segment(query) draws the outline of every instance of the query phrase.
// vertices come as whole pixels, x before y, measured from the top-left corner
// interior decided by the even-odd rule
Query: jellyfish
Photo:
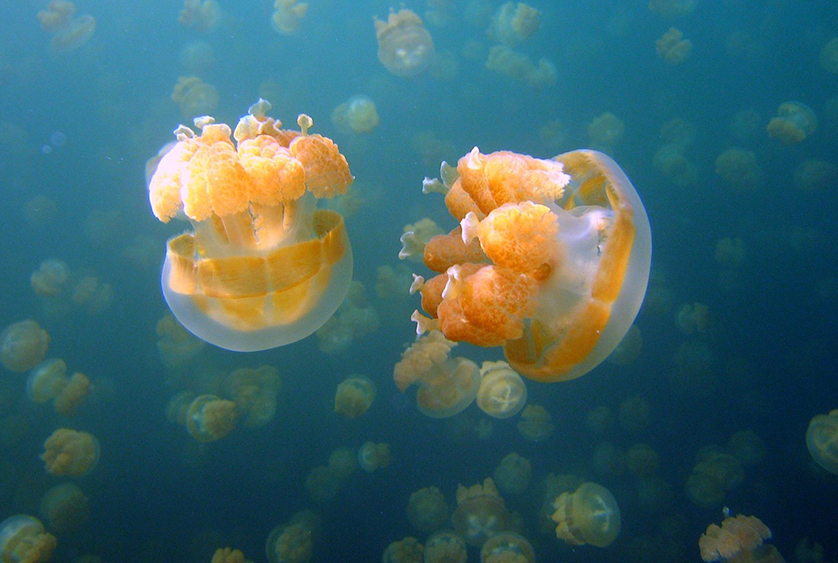
[[[747,516],[739,514],[734,517],[727,516],[723,521],[721,526],[710,524],[699,540],[699,546],[702,559],[707,562],[721,561],[731,563],[752,563],[759,557],[755,557],[755,553],[763,544],[764,540],[771,537],[771,531],[760,519],[754,516]]]
[[[350,131],[358,134],[370,132],[379,125],[379,116],[374,102],[370,97],[363,95],[355,95],[339,105],[332,111],[332,122],[342,131],[346,132]]]
[[[794,184],[797,189],[810,193],[815,193],[830,190],[835,190],[838,185],[838,167],[832,163],[820,160],[812,159],[806,159],[795,168],[794,175]]]
[[[628,431],[635,432],[643,430],[649,426],[650,422],[650,408],[647,400],[639,395],[635,395],[626,399],[620,404],[618,417],[621,427]]]
[[[44,359],[50,340],[49,334],[33,320],[28,319],[8,326],[0,334],[0,361],[9,370],[20,373],[30,370],[37,365]]]
[[[739,460],[743,467],[753,467],[758,465],[764,460],[766,453],[766,447],[763,441],[752,430],[745,430],[734,433],[728,441],[726,447],[726,451]]]
[[[67,476],[76,477],[84,475],[93,470],[98,462],[100,453],[98,440],[92,435],[86,432],[77,431],[65,428],[59,428],[44,443],[45,451],[40,457],[44,461],[47,473],[56,476]]]
[[[212,46],[205,41],[195,40],[184,45],[179,52],[179,62],[189,74],[196,75],[203,74],[215,65],[216,59]],[[147,180],[151,177],[148,174]],[[167,149],[163,154],[168,151]]]
[[[46,9],[41,11],[37,14],[38,19],[42,27],[45,31],[53,33],[67,26],[75,14],[76,6],[71,2],[63,0],[51,0]]]
[[[29,399],[36,403],[43,403],[54,400],[62,391],[67,384],[67,367],[64,361],[60,359],[49,359],[42,362],[32,369],[27,379],[27,395]]]
[[[811,420],[806,433],[806,442],[810,455],[819,466],[833,474],[838,475],[838,409],[830,411],[827,415],[822,414],[814,416]]]
[[[556,536],[572,546],[588,544],[598,547],[605,547],[611,544],[619,534],[621,525],[620,512],[616,501],[610,491],[600,485],[586,481],[573,492],[564,492],[555,500],[552,518],[557,524]]]
[[[234,429],[236,420],[240,414],[235,402],[221,399],[214,395],[205,394],[196,397],[192,402],[187,410],[186,425],[191,436],[200,442],[209,442],[216,441],[225,437]]]
[[[369,441],[362,445],[358,452],[358,462],[362,469],[370,473],[378,469],[387,468],[391,462],[391,456],[389,444],[383,443],[376,443]]]
[[[83,309],[88,315],[98,315],[105,311],[110,305],[113,298],[113,291],[111,285],[100,280],[97,276],[90,275],[79,278],[72,288],[71,299],[74,305]]]
[[[602,434],[611,427],[614,421],[614,417],[610,408],[601,404],[588,412],[586,416],[586,426],[595,434]]]
[[[43,523],[32,516],[20,514],[5,519],[0,525],[0,561],[12,563],[40,563],[49,561],[56,546],[56,539],[53,535],[46,532]]]
[[[537,32],[540,26],[540,11],[522,2],[515,3],[511,2],[506,2],[498,8],[493,17],[487,33],[491,39],[509,46],[513,46],[528,39]]]
[[[340,487],[340,479],[337,473],[329,467],[320,465],[313,468],[307,475],[305,479],[305,487],[312,501],[318,504],[322,504],[331,500],[335,497]]]
[[[679,187],[691,187],[697,185],[698,181],[698,170],[696,166],[684,153],[684,146],[674,143],[668,143],[660,147],[656,152],[653,158],[653,166],[668,180]]]
[[[332,211],[315,209],[316,198],[331,197],[345,192],[352,179],[346,160],[331,139],[307,132],[312,120],[303,114],[298,119],[302,132],[277,129],[281,123],[264,115],[271,105],[261,99],[238,124],[234,135],[238,148],[230,140],[231,129],[225,124],[215,124],[211,118],[198,120],[201,136],[182,126],[177,131],[178,143],[161,160],[148,188],[153,212],[163,223],[181,214],[189,218],[195,230],[169,240],[162,276],[163,293],[174,315],[194,335],[217,346],[235,351],[254,351],[276,347],[300,340],[318,329],[336,311],[346,295],[352,275],[352,254],[342,216]]]
[[[825,44],[820,53],[820,64],[824,70],[832,74],[838,74],[838,37],[835,37]]]
[[[640,307],[648,281],[651,257],[651,234],[646,213],[637,194],[616,163],[603,154],[591,151],[574,151],[546,161],[505,151],[484,155],[476,147],[459,161],[456,171],[445,164],[442,169],[448,209],[461,223],[462,242],[459,253],[450,252],[446,261],[430,264],[426,254],[425,265],[440,274],[420,286],[423,307],[432,319],[415,314],[420,330],[439,328],[447,339],[483,346],[503,346],[507,362],[518,373],[539,381],[564,381],[584,375],[607,357],[628,331]],[[476,237],[486,258],[485,262],[467,262],[465,247]],[[446,236],[456,238],[456,229]]]
[[[452,522],[455,529],[465,540],[468,544],[480,548],[488,538],[497,533],[507,530],[510,524],[510,515],[491,477],[487,477],[482,484],[478,483],[470,487],[459,485],[457,491],[457,507],[452,517]]]
[[[166,412],[167,418],[170,422],[178,424],[186,427],[189,408],[195,397],[194,393],[190,391],[184,391],[172,397],[168,402]]]
[[[90,394],[91,390],[90,380],[83,373],[75,372],[69,379],[55,398],[53,404],[55,412],[67,416],[72,416],[86,397]]]
[[[460,535],[451,531],[439,531],[430,536],[425,542],[424,553],[424,563],[467,563],[467,550],[466,543]]]
[[[266,543],[266,555],[269,563],[305,563],[311,560],[314,542],[319,534],[320,519],[313,511],[305,510],[294,515],[287,523],[276,526],[269,534]]]
[[[416,400],[418,409],[427,416],[434,418],[448,418],[462,411],[475,400],[480,384],[480,371],[475,363],[465,358],[449,358],[450,351],[456,343],[447,339],[438,331],[433,331],[421,337],[402,354],[402,358],[394,368],[394,380],[402,393],[413,383],[419,383]]]
[[[726,237],[718,240],[716,245],[715,254],[715,259],[718,264],[725,268],[739,268],[744,261],[745,255],[745,246],[743,240],[737,237],[735,238]]]
[[[237,549],[232,549],[228,547],[226,548],[220,548],[216,550],[211,559],[211,563],[247,563],[248,560],[245,559],[243,552]]]
[[[661,38],[656,41],[656,51],[659,57],[663,58],[666,63],[672,65],[677,65],[682,63],[686,60],[690,53],[692,48],[692,43],[687,39],[683,39],[683,33],[672,26]]]
[[[77,532],[87,520],[89,512],[89,503],[88,499],[77,485],[70,483],[64,483],[51,488],[44,493],[40,505],[40,512],[47,522],[49,529],[60,535]]]
[[[618,143],[623,137],[625,129],[624,122],[611,112],[606,112],[594,118],[588,126],[588,133],[592,143],[596,146],[600,146],[609,148]]]
[[[399,541],[391,542],[384,551],[382,557],[382,563],[423,563],[424,559],[424,548],[415,537],[406,537]]]
[[[755,153],[741,148],[733,147],[727,149],[718,156],[715,162],[715,171],[729,187],[743,191],[755,191],[761,188],[764,182],[764,175]]]
[[[688,15],[694,11],[697,1],[695,0],[650,0],[648,6],[651,11],[666,19],[672,19],[682,17]]]
[[[45,297],[52,297],[61,294],[64,290],[68,281],[69,275],[69,269],[66,263],[57,259],[48,259],[41,263],[38,270],[32,273],[30,277],[30,283],[32,288],[38,296]]]
[[[94,34],[96,27],[96,21],[93,15],[85,14],[71,19],[66,26],[58,30],[53,36],[50,43],[50,48],[55,52],[65,52],[77,49],[86,43]]]
[[[173,315],[167,314],[157,322],[156,331],[158,337],[157,346],[160,357],[164,365],[170,369],[185,366],[197,356],[205,347],[205,343],[183,327]]]
[[[295,0],[275,0],[274,5],[275,10],[271,19],[272,26],[276,32],[285,35],[290,35],[294,33],[299,29],[308,10],[308,4],[304,2],[300,3]]]
[[[521,494],[528,488],[532,475],[532,469],[530,461],[514,452],[505,456],[494,470],[493,477],[498,489],[505,494]]]
[[[179,106],[184,117],[191,118],[210,114],[217,107],[219,100],[219,95],[217,89],[213,86],[205,82],[196,76],[180,76],[171,95],[171,99]]]
[[[481,379],[476,398],[477,405],[484,413],[495,418],[508,418],[515,415],[523,409],[527,398],[527,390],[522,378],[503,361],[493,362],[487,362],[482,363],[480,370]]]
[[[335,411],[350,419],[357,418],[366,412],[372,404],[376,395],[376,387],[373,381],[363,375],[355,375],[347,378],[337,386],[335,400]]]
[[[424,533],[430,533],[440,529],[449,518],[449,507],[442,492],[437,487],[431,486],[414,491],[410,496],[407,509],[407,517],[413,527],[417,530]]]
[[[281,386],[281,380],[278,370],[272,366],[264,365],[255,369],[245,368],[240,368],[234,371],[229,375],[227,385],[231,398],[235,404],[238,412],[244,416],[244,426],[248,428],[258,428],[266,425],[273,419],[276,411],[277,399]]]
[[[660,457],[658,453],[647,444],[639,443],[631,446],[626,453],[625,458],[626,467],[635,477],[648,478],[653,476],[657,473],[660,463]]]
[[[727,492],[739,486],[744,481],[744,470],[740,461],[735,457],[714,448],[706,448],[697,454],[697,462],[686,482],[686,491],[688,496],[693,503],[704,508],[711,508],[719,505],[723,502]]]
[[[691,304],[687,302],[681,306],[676,313],[676,324],[681,331],[685,334],[692,334],[695,332],[702,333],[706,331],[708,327],[710,318],[708,305],[701,303],[695,302]]]
[[[366,297],[366,289],[360,281],[352,281],[347,291],[346,297],[333,316],[326,321],[320,328],[315,331],[319,349],[328,354],[334,354],[346,352],[350,347],[353,341],[375,331],[379,325],[379,314]]]
[[[481,552],[481,563],[506,563],[510,562],[519,563],[535,563],[535,557],[534,549],[528,540],[519,534],[512,532],[503,532],[491,536],[483,545]]]
[[[214,0],[184,0],[184,4],[178,19],[179,23],[187,27],[194,27],[197,31],[204,32],[208,32],[214,30],[217,26],[219,22],[221,14],[219,4]]]
[[[817,119],[813,110],[801,102],[791,101],[780,105],[777,116],[771,119],[768,124],[767,129],[769,136],[777,139],[786,144],[794,144],[802,142],[805,138],[813,134],[817,127]]]
[[[528,83],[531,87],[538,89],[555,84],[557,76],[555,66],[549,59],[541,58],[536,65],[526,54],[519,52],[504,44],[491,46],[484,67],[502,76],[515,80]]]
[[[554,426],[551,421],[552,417],[546,409],[540,405],[527,405],[524,409],[521,418],[516,425],[519,433],[526,439],[533,442],[542,442],[548,439],[552,434],[554,430]]]
[[[347,447],[339,447],[331,452],[328,462],[328,467],[334,473],[338,480],[343,481],[353,474],[357,468],[358,464],[356,452],[352,449]]]
[[[386,21],[375,18],[374,23],[378,44],[378,58],[388,71],[395,76],[404,77],[412,77],[421,73],[429,67],[434,57],[434,47],[431,36],[424,26],[420,17],[410,10],[402,9],[397,12],[391,11]]]

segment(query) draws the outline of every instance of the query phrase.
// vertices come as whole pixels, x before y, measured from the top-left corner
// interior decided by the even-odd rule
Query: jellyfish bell
[[[413,77],[425,71],[430,65],[434,58],[434,45],[430,34],[424,26],[420,17],[408,9],[403,9],[398,12],[391,12],[387,20],[375,19],[374,23],[378,42],[378,57],[381,62],[391,74],[401,77]]]
[[[492,478],[486,478],[483,484],[477,484],[470,487],[459,486],[457,490],[457,499],[458,505],[452,517],[452,522],[455,529],[465,540],[470,545],[480,548],[487,539],[497,533],[508,529],[510,522],[510,515],[505,506],[504,501],[494,484]]]
[[[590,544],[599,547],[605,547],[611,544],[619,534],[621,526],[620,510],[611,492],[596,483],[586,482],[581,485],[573,493],[563,492],[554,503],[555,512],[551,518],[557,523],[556,536],[572,546]]]
[[[495,418],[508,418],[520,412],[525,407],[527,396],[527,390],[523,380],[507,363],[502,362],[484,362],[480,368],[481,380],[476,399],[477,406],[485,413]]]
[[[833,474],[838,475],[838,408],[827,414],[816,415],[811,420],[806,433],[806,444],[812,458],[819,466]]]
[[[37,563],[49,561],[56,546],[56,537],[46,532],[43,523],[38,519],[28,515],[20,514],[5,519],[0,524],[0,558],[3,562],[26,563]]]

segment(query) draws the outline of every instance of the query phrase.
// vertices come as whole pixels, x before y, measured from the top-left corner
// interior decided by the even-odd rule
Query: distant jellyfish
[[[431,486],[414,491],[410,496],[407,511],[408,520],[415,529],[424,533],[431,533],[443,527],[449,516],[449,507],[442,492],[437,487]]]
[[[452,517],[452,522],[455,529],[465,540],[468,544],[480,548],[488,538],[499,532],[506,531],[510,524],[510,515],[494,483],[492,478],[486,478],[482,485],[478,483],[470,487],[459,485],[457,491],[457,501],[458,505]]]
[[[40,363],[32,369],[27,379],[27,384],[26,388],[29,399],[36,403],[43,403],[54,400],[62,391],[67,384],[68,379],[66,375],[67,367],[64,361],[60,359],[49,359]]]
[[[275,0],[274,5],[275,10],[271,19],[272,26],[275,31],[283,35],[290,35],[296,32],[300,27],[309,7],[305,2],[301,3],[296,0]]]
[[[188,43],[181,48],[179,55],[179,62],[189,74],[201,74],[205,72],[214,65],[216,60],[212,46],[208,42],[197,40]]]
[[[486,541],[481,549],[481,563],[506,563],[510,562],[519,563],[535,563],[535,557],[534,549],[528,540],[519,534],[512,532],[502,532],[492,536]]]
[[[200,395],[193,400],[187,412],[187,429],[194,438],[200,442],[211,442],[226,437],[235,427],[235,422],[239,415],[235,402],[221,399],[213,395]]]
[[[698,0],[650,0],[647,7],[653,12],[666,19],[673,19],[685,16],[691,14],[694,10]]]
[[[398,12],[391,12],[386,21],[376,18],[374,22],[378,43],[378,58],[388,71],[395,76],[410,77],[418,75],[429,67],[434,57],[434,45],[430,34],[424,26],[420,17],[408,9],[403,9]]]
[[[605,547],[611,544],[619,534],[621,526],[620,512],[616,501],[610,491],[600,485],[590,482],[586,482],[573,492],[564,492],[554,502],[555,511],[552,518],[557,524],[556,536],[572,546],[588,544],[600,547]]]
[[[58,52],[65,52],[77,49],[86,43],[93,35],[96,29],[96,20],[92,15],[84,14],[72,19],[67,26],[57,31],[53,37],[50,44],[51,49]]]
[[[98,462],[100,453],[98,441],[94,436],[86,432],[77,431],[65,428],[59,428],[44,443],[45,451],[40,457],[44,461],[47,473],[56,476],[67,476],[76,477],[84,475],[93,470]]]
[[[618,143],[623,137],[625,130],[624,122],[619,118],[610,112],[606,112],[594,118],[588,126],[588,131],[591,141],[595,146],[606,147],[612,147]]]
[[[219,100],[219,94],[215,87],[194,76],[185,77],[181,76],[176,84],[172,93],[171,98],[180,108],[185,118],[193,118],[210,114],[217,107]]]
[[[269,533],[266,543],[266,554],[269,563],[305,563],[311,560],[314,542],[319,537],[320,529],[320,519],[313,511],[306,510],[295,514],[288,522],[278,525]]]
[[[425,543],[424,554],[424,563],[467,563],[467,552],[466,543],[460,535],[451,531],[444,530],[435,533],[428,538]]]
[[[45,492],[41,500],[40,508],[42,516],[46,519],[49,529],[60,535],[77,532],[87,520],[89,512],[89,500],[77,485],[69,482],[54,486]]]
[[[521,494],[528,488],[532,475],[532,467],[530,461],[514,452],[504,457],[494,471],[493,476],[495,482],[499,490],[506,494]]]
[[[817,127],[817,119],[813,110],[801,102],[791,101],[780,105],[777,116],[771,119],[767,127],[768,134],[771,138],[775,138],[786,144],[795,144],[801,142],[815,131]]]
[[[540,11],[522,2],[506,2],[498,8],[493,17],[487,33],[494,40],[509,46],[513,46],[528,39],[537,32],[540,26]]]
[[[178,19],[179,23],[187,27],[194,27],[197,31],[204,32],[208,32],[214,30],[220,21],[221,13],[219,5],[215,0],[184,0],[184,4]]]
[[[674,65],[680,64],[686,60],[690,53],[692,48],[692,43],[687,39],[683,39],[683,33],[672,26],[656,43],[656,49],[658,56],[662,58],[667,64]]]
[[[554,426],[551,421],[552,417],[541,405],[527,405],[524,409],[520,419],[516,426],[520,434],[526,439],[533,442],[542,442],[548,439],[552,434],[554,430]]]
[[[762,187],[764,183],[764,174],[754,152],[739,148],[733,147],[727,149],[718,156],[715,162],[715,171],[730,188],[743,191],[754,191]]]
[[[796,188],[805,192],[813,193],[822,192],[828,190],[835,190],[838,186],[838,167],[832,163],[820,160],[812,159],[806,159],[795,168],[794,175],[794,184]]]
[[[424,547],[415,537],[405,537],[404,539],[390,543],[385,550],[382,556],[382,563],[422,563],[424,560]]]
[[[32,288],[38,296],[45,297],[50,297],[58,295],[65,289],[69,276],[69,269],[66,263],[57,259],[47,259],[40,264],[39,269],[31,274],[30,279],[30,283]]]
[[[838,37],[835,37],[825,44],[820,53],[820,62],[823,69],[832,74],[838,74]]]
[[[358,453],[358,462],[363,470],[371,473],[377,469],[387,468],[391,462],[391,456],[389,444],[383,443],[376,443],[369,441],[362,445]]]
[[[335,402],[335,411],[349,419],[353,419],[358,417],[365,413],[371,406],[376,396],[376,387],[373,381],[363,375],[355,375],[349,377],[339,384],[336,391]]]
[[[28,319],[8,326],[0,334],[0,361],[9,370],[20,373],[24,372],[34,367],[42,361],[46,353],[50,339],[49,334],[44,330],[34,320]]]
[[[806,445],[814,461],[821,467],[833,474],[838,475],[838,408],[827,414],[816,415],[811,420],[806,433]]]
[[[43,523],[38,519],[28,515],[16,515],[8,518],[0,523],[0,559],[5,563],[40,563],[49,561],[56,546],[56,539],[52,534],[46,533]]]
[[[350,98],[336,107],[332,113],[332,122],[340,129],[344,131],[351,131],[355,133],[369,133],[379,125],[379,116],[374,101],[366,95],[355,95]]]

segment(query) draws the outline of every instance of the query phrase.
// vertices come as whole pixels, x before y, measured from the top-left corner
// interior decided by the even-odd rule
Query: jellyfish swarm
[[[640,307],[648,283],[651,255],[651,231],[641,200],[622,170],[606,155],[592,151],[573,151],[547,161],[505,151],[484,155],[476,147],[459,161],[456,170],[444,163],[441,174],[448,191],[444,202],[461,225],[448,234],[433,238],[425,247],[424,264],[439,274],[425,283],[420,277],[413,287],[422,293],[422,306],[432,319],[413,314],[421,330],[440,329],[447,339],[483,346],[503,346],[507,361],[516,372],[539,381],[569,380],[585,374],[606,358],[627,333]],[[480,243],[476,252],[473,247],[475,238]]]
[[[392,75],[403,77],[410,77],[418,75],[429,67],[434,57],[434,46],[430,34],[424,26],[420,17],[408,9],[403,9],[398,12],[391,12],[386,21],[375,18],[374,23],[378,44],[378,57],[381,62]]]
[[[556,536],[573,546],[589,544],[599,547],[605,547],[611,544],[619,534],[621,523],[619,508],[612,494],[605,488],[595,483],[585,482],[574,493],[564,492],[554,502],[555,511],[551,518],[557,523]]]
[[[329,319],[346,296],[353,270],[352,253],[342,217],[333,211],[316,209],[316,199],[343,194],[352,180],[346,160],[331,139],[306,132],[312,120],[303,114],[298,120],[303,132],[280,130],[281,123],[264,115],[271,105],[260,99],[238,123],[234,135],[237,145],[230,140],[231,128],[205,117],[195,121],[201,135],[182,125],[176,132],[178,142],[161,160],[148,186],[152,211],[163,222],[185,214],[196,231],[169,239],[162,277],[163,292],[174,315],[193,335],[222,348],[239,351],[263,350],[291,343],[310,335]]]
[[[830,411],[829,415],[817,415],[811,419],[806,434],[806,441],[807,447],[812,457],[817,464],[831,473],[838,475],[838,409]]]

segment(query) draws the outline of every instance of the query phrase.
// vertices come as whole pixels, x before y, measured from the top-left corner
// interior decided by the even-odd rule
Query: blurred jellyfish
[[[592,463],[595,473],[600,476],[611,475],[618,475],[623,472],[625,459],[623,450],[610,442],[602,442],[594,448]]]
[[[535,563],[535,554],[532,546],[528,540],[519,534],[512,532],[503,532],[491,536],[484,544],[481,550],[481,563]]]
[[[452,517],[452,522],[455,529],[465,540],[468,544],[480,548],[488,538],[495,534],[509,529],[510,521],[510,515],[505,506],[504,501],[491,478],[486,478],[482,485],[478,483],[470,487],[459,485],[457,491],[457,507]]]
[[[838,408],[825,415],[817,415],[812,418],[806,431],[806,444],[810,454],[816,463],[821,467],[833,474],[838,475]]]
[[[158,351],[163,364],[170,369],[187,365],[192,360],[205,348],[205,342],[195,336],[181,325],[173,315],[168,313],[158,321],[156,326]]]
[[[217,26],[219,22],[221,14],[219,4],[214,0],[184,0],[184,4],[178,19],[179,23],[187,27],[194,27],[197,31],[204,32],[209,32],[214,30]]]
[[[82,309],[89,315],[97,315],[102,313],[107,310],[113,299],[113,290],[111,285],[101,280],[95,275],[80,276],[71,289],[71,299],[74,305]]]
[[[248,428],[258,428],[266,425],[274,418],[276,411],[277,399],[281,386],[281,380],[278,370],[272,366],[264,365],[255,369],[245,368],[236,369],[229,375],[227,383],[230,396],[236,406],[237,411],[244,416],[244,426]]]
[[[807,137],[814,133],[817,127],[817,119],[813,110],[800,102],[793,101],[780,104],[777,117],[772,118],[768,124],[767,129],[769,136],[777,139],[786,144],[795,144],[801,142]]]
[[[91,386],[90,381],[84,374],[76,372],[69,379],[55,398],[53,404],[55,412],[67,416],[72,416],[84,400],[91,392]]]
[[[691,304],[687,303],[683,304],[676,312],[676,325],[684,334],[703,333],[708,329],[710,317],[708,305],[701,303],[695,302]]]
[[[423,545],[419,543],[417,539],[412,537],[406,537],[399,541],[391,542],[384,551],[382,557],[382,563],[423,563],[424,559],[424,549]]]
[[[454,12],[456,9],[457,0],[427,0],[427,5],[428,9],[424,12],[425,19],[433,26],[438,27],[445,27],[454,21],[455,17]]]
[[[616,116],[608,111],[594,118],[588,126],[588,133],[592,143],[596,147],[610,148],[617,144],[623,137],[625,129],[624,122]]]
[[[40,563],[49,561],[56,546],[56,538],[45,531],[43,524],[40,520],[28,515],[16,515],[8,518],[0,523],[0,559],[5,563]]]
[[[690,54],[692,47],[692,43],[687,39],[683,39],[683,33],[672,26],[661,38],[656,41],[656,49],[658,56],[662,58],[667,64],[676,65],[683,63]]]
[[[534,89],[539,89],[554,85],[557,79],[557,72],[554,63],[548,59],[542,57],[536,65],[526,54],[516,51],[507,45],[499,44],[491,47],[485,64],[486,68],[502,76],[526,83]]]
[[[210,442],[225,438],[235,427],[235,423],[239,413],[235,402],[221,399],[216,396],[207,394],[196,397],[192,402],[187,412],[187,428],[191,436],[200,442]]]
[[[378,469],[387,468],[391,462],[391,456],[389,444],[383,443],[376,443],[369,441],[362,445],[358,452],[358,462],[362,469],[370,473]]]
[[[28,319],[8,326],[0,334],[0,361],[8,369],[15,372],[21,373],[33,368],[42,361],[46,353],[50,340],[49,334],[33,320]]]
[[[360,338],[377,330],[379,323],[379,316],[377,311],[368,300],[365,286],[357,280],[350,282],[346,296],[333,316],[328,319],[323,325],[315,331],[319,350],[329,354],[336,354],[346,352],[350,347],[354,339]]]
[[[426,541],[424,551],[424,563],[467,563],[467,551],[466,544],[461,536],[451,531],[439,531],[430,536]]]
[[[248,563],[244,556],[243,552],[237,549],[232,549],[227,547],[225,548],[218,548],[212,556],[211,563]]]
[[[69,22],[67,26],[60,29],[53,35],[50,43],[50,47],[53,52],[67,52],[77,49],[86,43],[94,34],[96,27],[96,19],[91,15],[85,14],[74,18]]]
[[[29,399],[36,403],[43,403],[54,400],[62,391],[67,384],[67,367],[64,361],[60,359],[48,359],[35,366],[31,371],[27,379],[27,384],[26,388]]]
[[[755,561],[754,552],[763,544],[764,540],[771,537],[771,530],[760,520],[754,516],[745,516],[740,514],[734,517],[726,517],[720,526],[711,523],[699,539],[699,546],[702,559],[709,563],[716,561],[734,562]]]
[[[640,395],[635,395],[624,400],[620,405],[618,417],[621,426],[626,430],[633,432],[637,432],[646,429],[650,423],[650,408],[647,400]]]
[[[647,478],[653,476],[657,473],[660,463],[660,457],[656,451],[646,444],[639,443],[631,446],[626,453],[625,458],[626,467],[634,476],[642,478]]]
[[[321,504],[332,500],[336,495],[340,487],[340,479],[338,475],[334,470],[327,466],[315,466],[308,474],[305,479],[305,487],[312,501],[318,504]]]
[[[412,275],[409,268],[402,264],[398,264],[395,268],[388,265],[380,266],[376,268],[377,276],[375,286],[376,295],[381,299],[386,300],[395,300],[407,296],[412,282]]]
[[[183,116],[189,119],[200,116],[208,115],[217,107],[219,100],[218,92],[215,87],[203,81],[196,76],[190,76],[188,77],[180,76],[176,85],[172,93],[171,98],[180,108]]]
[[[834,191],[838,185],[838,167],[832,163],[820,160],[810,159],[806,159],[795,168],[794,175],[794,184],[797,189],[805,192],[814,193],[822,192],[827,190]]]
[[[650,0],[648,6],[651,11],[666,19],[670,19],[679,18],[691,14],[695,8],[697,0]]]
[[[214,65],[216,60],[212,46],[207,42],[198,40],[194,40],[184,45],[181,49],[179,55],[179,61],[182,67],[191,75],[199,75],[204,73]],[[149,174],[146,178],[150,178]],[[175,145],[172,142],[171,146]]]
[[[373,381],[364,375],[355,375],[347,378],[337,386],[335,398],[335,411],[350,419],[357,418],[366,412],[372,404],[376,395],[376,387]]]
[[[493,17],[487,33],[491,39],[509,46],[513,46],[528,39],[538,31],[540,24],[540,11],[524,3],[506,2],[499,7]]]
[[[599,485],[591,482],[584,482],[574,493],[564,492],[555,500],[552,518],[557,524],[556,536],[572,546],[588,544],[600,547],[605,547],[611,544],[619,534],[621,526],[620,510],[611,492]]]
[[[299,29],[308,10],[308,3],[300,3],[295,0],[275,0],[274,5],[275,10],[271,19],[271,23],[274,30],[278,33],[284,35],[290,35],[294,33]]]
[[[494,470],[493,477],[495,483],[498,489],[505,494],[521,494],[528,488],[532,475],[532,469],[530,461],[513,452],[505,456]]]
[[[266,555],[269,563],[306,563],[311,560],[314,542],[319,535],[320,527],[320,519],[313,511],[307,510],[295,514],[287,523],[276,526],[269,534],[266,543]]]
[[[434,47],[430,34],[424,26],[422,20],[413,12],[407,9],[403,9],[397,12],[391,11],[386,21],[375,18],[374,22],[378,44],[378,57],[381,62],[392,75],[403,77],[412,77],[418,75],[429,67],[434,57]]]
[[[704,508],[710,508],[718,506],[723,502],[727,492],[739,486],[744,481],[744,470],[739,460],[733,456],[713,448],[706,448],[697,454],[697,462],[686,482],[686,491],[688,496],[693,503]]]
[[[766,447],[763,441],[751,430],[735,432],[728,441],[726,448],[727,452],[736,457],[745,468],[757,466],[764,460],[766,453]]]
[[[89,510],[89,503],[88,499],[77,485],[70,483],[64,483],[51,488],[44,493],[40,505],[40,512],[47,522],[49,529],[59,535],[75,533],[80,529],[88,518]]]
[[[727,237],[718,240],[716,245],[715,258],[716,262],[723,267],[728,268],[737,268],[741,266],[744,261],[745,255],[745,245],[741,238],[731,238]]]
[[[504,361],[484,362],[480,369],[481,379],[476,399],[477,406],[485,413],[495,418],[508,418],[515,415],[524,408],[527,398],[527,388],[521,376],[516,372]]]
[[[681,144],[670,143],[661,146],[656,152],[653,158],[653,165],[657,171],[661,173],[664,177],[678,187],[691,187],[697,185],[698,181],[698,169],[694,163],[684,154],[684,148]]]
[[[351,131],[355,133],[369,133],[379,125],[379,118],[374,101],[370,97],[363,95],[355,95],[339,105],[332,112],[332,121],[338,129],[344,132]]]
[[[32,273],[30,277],[30,284],[36,294],[42,297],[50,297],[58,295],[65,289],[69,276],[69,269],[66,263],[57,259],[49,259],[43,261],[40,265],[38,270]]]
[[[444,230],[440,227],[432,220],[428,218],[424,218],[413,224],[408,224],[403,227],[403,235],[399,238],[403,246],[398,255],[401,260],[406,258],[412,261],[422,263],[425,248],[429,241],[436,236],[444,234]]]
[[[339,447],[332,451],[329,458],[328,467],[340,481],[343,481],[353,474],[357,468],[358,464],[356,452],[352,449],[347,447]]]
[[[832,74],[838,74],[838,37],[835,37],[825,44],[820,53],[820,63],[823,69]]]
[[[407,517],[413,527],[417,530],[424,533],[431,533],[444,526],[449,516],[449,507],[442,492],[437,487],[431,486],[413,492],[410,496],[407,509]]]
[[[520,434],[526,439],[533,442],[542,442],[548,439],[553,433],[554,427],[551,421],[552,417],[541,405],[527,405],[524,409],[520,419],[516,426]]]
[[[76,477],[84,475],[93,470],[98,462],[100,453],[98,441],[94,436],[86,432],[83,432],[62,428],[55,431],[44,443],[45,451],[40,457],[44,461],[47,473],[56,476],[67,476]]]
[[[43,29],[48,32],[55,32],[67,26],[76,12],[76,6],[71,2],[63,0],[51,0],[47,8],[41,11],[37,15],[38,19]]]
[[[743,191],[756,191],[764,184],[764,175],[755,153],[739,148],[734,147],[726,150],[718,156],[715,162],[715,171],[730,188]]]
[[[178,424],[186,427],[189,408],[195,397],[194,393],[190,391],[184,391],[172,397],[168,402],[166,411],[168,421]]]
[[[586,416],[586,425],[594,434],[602,434],[611,427],[614,421],[614,418],[610,408],[601,404],[588,412]]]

